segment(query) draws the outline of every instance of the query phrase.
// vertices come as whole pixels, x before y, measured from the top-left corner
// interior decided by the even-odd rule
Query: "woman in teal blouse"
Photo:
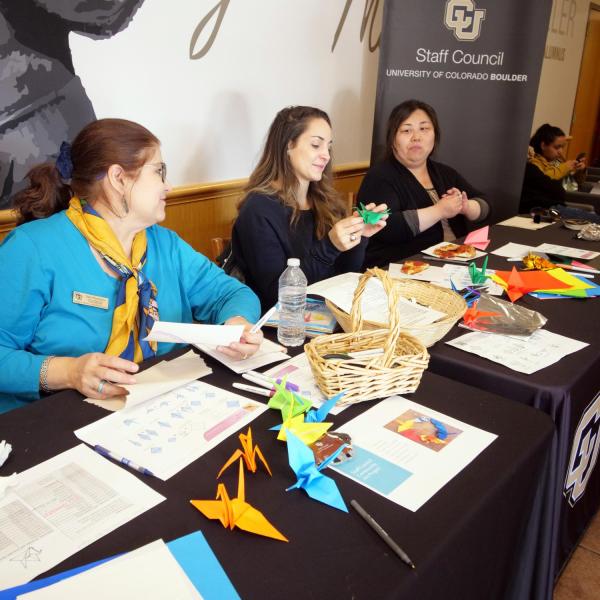
[[[172,232],[156,225],[165,218],[165,198],[169,188],[158,141],[148,130],[130,121],[107,119],[91,123],[78,135],[71,149],[64,145],[56,165],[44,164],[30,171],[31,186],[14,199],[23,223],[8,235],[0,249],[0,353],[0,412],[39,397],[39,392],[73,387],[88,397],[106,398],[126,393],[120,384],[134,383],[139,361],[169,351],[174,345],[144,342],[144,337],[158,318],[165,321],[244,324],[245,330],[241,340],[219,350],[234,358],[244,359],[258,349],[263,336],[248,331],[259,315],[259,301],[251,290],[223,272]]]

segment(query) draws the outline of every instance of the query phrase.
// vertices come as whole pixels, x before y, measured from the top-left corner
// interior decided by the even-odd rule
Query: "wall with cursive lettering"
[[[172,185],[247,177],[257,159],[269,125],[278,109],[290,104],[318,105],[329,113],[333,123],[334,159],[337,164],[369,159],[373,118],[382,2],[370,0],[259,0],[146,0],[126,30],[106,40],[95,40],[72,34],[69,40],[75,67],[98,117],[118,116],[135,120],[147,126],[161,139]]]
[[[590,0],[554,0],[548,30],[545,52],[532,128],[534,132],[542,123],[549,123],[559,127],[566,132],[570,132],[572,116],[578,84],[580,66],[589,14]]]

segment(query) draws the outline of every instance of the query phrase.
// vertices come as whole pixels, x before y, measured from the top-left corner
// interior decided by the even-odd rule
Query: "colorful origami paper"
[[[190,500],[191,504],[201,512],[206,517],[213,520],[219,520],[223,526],[232,530],[236,527],[248,532],[283,541],[288,541],[266,518],[262,513],[245,501],[245,490],[243,461],[240,457],[239,465],[238,494],[236,498],[230,499],[224,484],[220,483],[217,488],[216,500]]]
[[[586,278],[581,278],[572,273],[567,272],[560,268],[547,271],[562,284],[568,287],[561,287],[556,286],[551,288],[535,290],[543,293],[558,294],[558,295],[584,298],[588,296],[589,290],[593,289],[595,284]]]
[[[473,231],[468,234],[465,239],[463,243],[466,245],[470,245],[482,251],[486,250],[490,242],[489,235],[489,226],[486,226],[479,229]]]
[[[280,383],[273,382],[276,392],[269,400],[268,407],[281,410],[283,421],[287,420],[291,416],[295,416],[305,412],[313,405],[309,400],[290,390],[286,389],[286,377],[284,377]]]
[[[239,438],[243,450],[237,449],[223,466],[217,476],[217,480],[225,470],[239,458],[243,459],[249,472],[255,473],[258,467],[256,458],[258,457],[266,469],[268,473],[272,476],[270,468],[259,447],[253,445],[251,429],[249,426],[247,434],[240,433]]]
[[[320,472],[335,459],[346,446],[346,444],[341,445],[336,451],[318,466],[315,463],[314,455],[311,449],[307,446],[296,436],[292,432],[288,432],[287,443],[289,463],[297,478],[297,482],[285,490],[288,491],[298,488],[304,489],[309,497],[343,511],[349,512],[334,480]]]
[[[390,214],[390,209],[386,209],[385,211],[381,212],[376,212],[371,210],[367,210],[361,202],[358,208],[353,209],[362,217],[364,223],[368,225],[372,225],[377,223],[383,216]]]
[[[513,302],[525,294],[534,291],[552,289],[565,289],[572,286],[559,280],[552,273],[556,270],[546,271],[518,271],[514,266],[511,272],[496,271],[494,275],[489,275],[492,279],[504,287],[511,301]]]
[[[488,260],[488,256],[486,256],[483,262],[481,270],[477,269],[475,262],[471,262],[468,266],[470,276],[472,284],[485,284],[487,280],[488,276],[485,274],[487,266]]]

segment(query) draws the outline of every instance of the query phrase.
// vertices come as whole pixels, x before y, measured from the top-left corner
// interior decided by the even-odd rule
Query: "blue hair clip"
[[[72,177],[73,169],[73,165],[71,157],[71,146],[67,141],[63,141],[60,147],[59,155],[56,160],[55,166],[63,180],[70,180]]]

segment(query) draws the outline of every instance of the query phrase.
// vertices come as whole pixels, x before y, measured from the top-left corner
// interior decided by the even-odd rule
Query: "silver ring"
[[[105,385],[107,382],[106,380],[102,379],[101,379],[97,387],[97,392],[101,394]]]
[[[355,242],[357,238],[355,234],[353,233],[351,234],[350,235],[350,241]]]

